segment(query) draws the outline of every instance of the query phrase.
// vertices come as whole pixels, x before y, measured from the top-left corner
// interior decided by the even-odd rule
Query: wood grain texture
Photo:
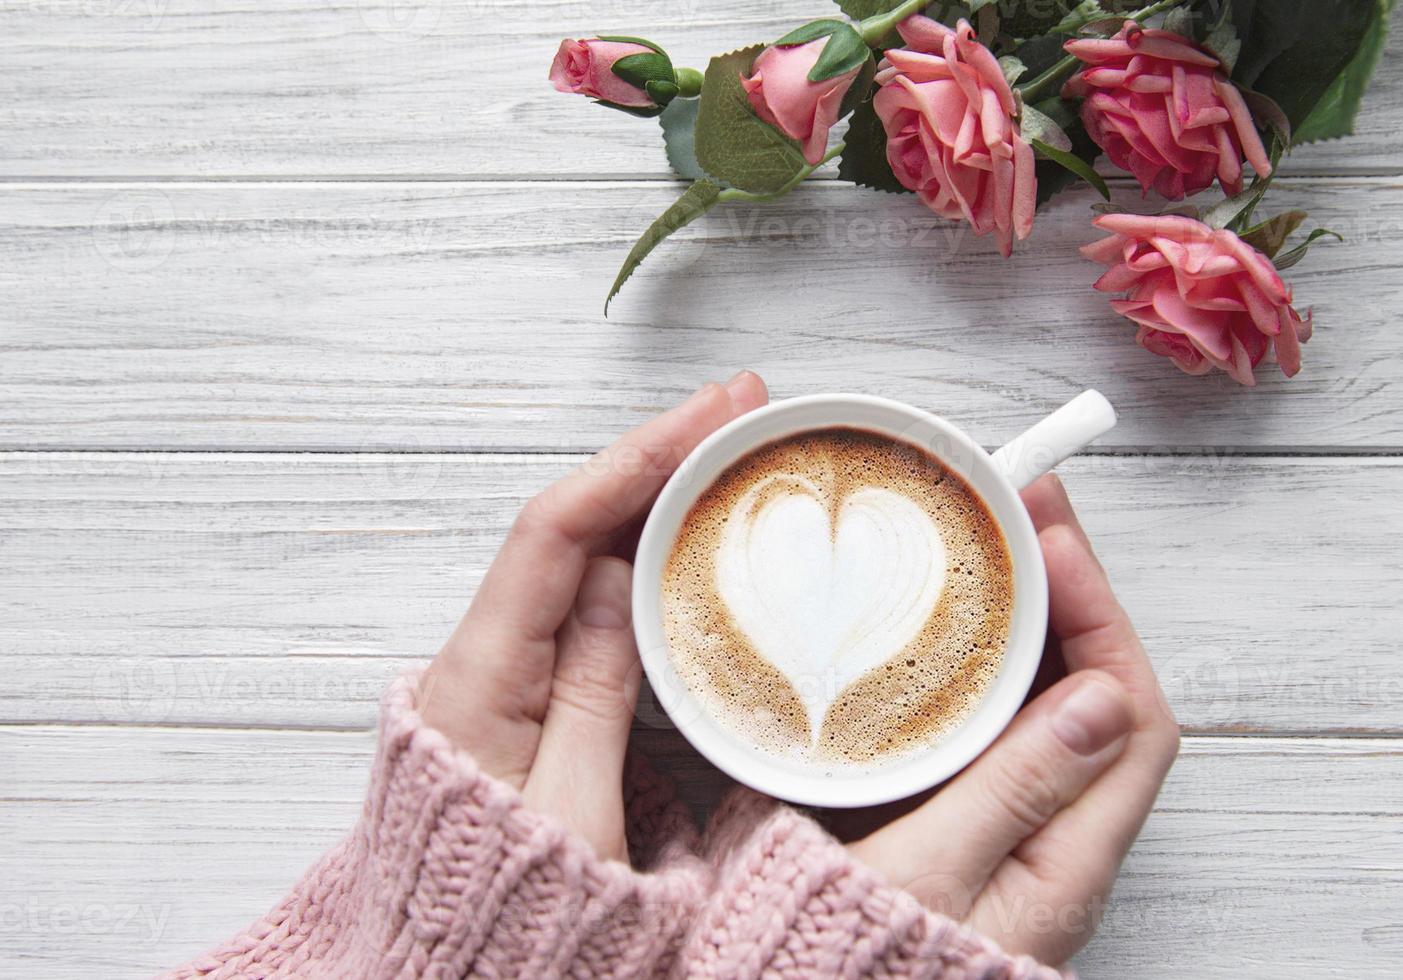
[[[1280,181],[1275,199],[1348,236],[1345,244],[1322,243],[1291,274],[1299,305],[1316,309],[1317,327],[1301,375],[1288,381],[1266,365],[1257,391],[1223,377],[1191,378],[1133,344],[1134,328],[1089,287],[1098,273],[1075,249],[1099,236],[1088,224],[1090,195],[1066,195],[1042,217],[1031,241],[1003,265],[992,244],[902,198],[831,184],[804,189],[775,206],[726,208],[690,226],[647,261],[604,320],[601,300],[632,240],[677,192],[668,184],[56,184],[0,186],[0,447],[20,448],[389,450],[594,449],[706,382],[748,365],[765,373],[778,397],[827,390],[860,390],[922,404],[966,424],[985,444],[998,444],[1088,385],[1103,389],[1122,415],[1101,449],[1395,450],[1403,446],[1403,336],[1394,323],[1403,295],[1403,184],[1379,179]]]
[[[498,0],[0,0],[0,450],[0,490],[0,976],[139,977],[191,955],[258,916],[356,818],[379,691],[404,665],[431,655],[461,612],[521,502],[592,449],[706,381],[749,365],[767,374],[777,397],[840,388],[889,395],[942,411],[994,446],[1087,385],[1102,388],[1122,412],[1115,434],[1063,473],[1190,737],[1126,868],[1100,936],[1077,964],[1085,977],[1396,977],[1403,947],[1403,740],[1398,638],[1403,629],[1403,338],[1394,321],[1403,301],[1403,13],[1352,139],[1297,150],[1272,194],[1272,209],[1305,208],[1349,243],[1321,246],[1289,276],[1318,321],[1300,378],[1245,392],[1224,379],[1189,379],[1132,345],[1133,328],[1109,313],[1075,247],[1092,239],[1086,191],[1061,197],[1012,261],[914,204],[822,180],[770,208],[728,208],[693,225],[648,260],[604,321],[602,297],[629,245],[674,196],[655,126],[552,92],[543,76],[559,37],[628,29],[663,41],[682,65],[783,31],[824,11],[819,0],[578,0],[525,5]],[[709,811],[725,783],[645,702],[634,738],[670,772],[697,813]],[[1121,180],[1117,201],[1134,207],[1139,196]]]
[[[668,47],[676,63],[702,67],[709,56],[779,36],[798,24],[835,12],[824,0],[781,0],[758,7],[740,0],[557,0],[526,5],[503,0],[317,0],[291,5],[277,0],[10,0],[0,4],[0,176],[434,175],[439,176],[664,176],[668,173],[656,123],[593,107],[585,99],[555,93],[545,78],[560,37],[610,33],[643,34]],[[1286,165],[1297,172],[1400,172],[1397,133],[1403,125],[1403,70],[1396,31],[1351,141],[1301,148]]]
[[[373,741],[368,733],[37,727],[0,728],[0,753],[7,775],[0,793],[0,833],[8,844],[0,856],[0,973],[54,979],[145,975],[192,955],[239,930],[271,906],[315,857],[344,833],[356,818]],[[1075,964],[1086,977],[1238,979],[1245,976],[1392,978],[1403,949],[1403,749],[1396,740],[1190,738],[1125,868],[1100,933]],[[687,796],[716,797],[726,782],[677,740],[653,740],[642,746],[661,768],[674,772]]]
[[[383,684],[406,663],[431,656],[455,624],[521,503],[579,460],[568,456],[81,454],[0,455],[0,672],[11,679],[0,692],[0,720],[359,728],[369,725]],[[1396,599],[1403,579],[1403,460],[1086,457],[1063,465],[1065,480],[1145,640],[1183,724],[1196,731],[1403,732],[1403,683],[1397,671],[1397,640],[1403,621]]]

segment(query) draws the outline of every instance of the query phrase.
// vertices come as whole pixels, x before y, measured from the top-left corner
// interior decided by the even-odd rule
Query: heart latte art
[[[688,515],[664,570],[664,624],[674,665],[695,696],[727,725],[765,751],[838,762],[871,763],[933,741],[968,716],[999,669],[1012,603],[1011,568],[1003,537],[984,504],[963,481],[918,447],[861,429],[831,429],[808,432],[759,448],[733,465],[703,494]]]
[[[793,683],[811,719],[824,717],[829,706],[849,684],[902,650],[920,631],[932,613],[945,579],[945,551],[939,530],[923,509],[908,498],[881,487],[862,487],[835,504],[824,500],[822,490],[806,479],[774,475],[758,481],[731,512],[715,554],[715,586],[738,629],[760,655]]]

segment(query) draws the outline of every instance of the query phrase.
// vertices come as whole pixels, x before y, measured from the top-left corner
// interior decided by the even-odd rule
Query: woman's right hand
[[[979,759],[921,806],[850,846],[851,853],[935,910],[970,925],[1013,953],[1025,953],[1044,963],[1062,964],[1091,939],[1122,860],[1140,830],[1178,750],[1179,730],[1140,641],[1092,551],[1059,480],[1048,475],[1023,493],[1039,537],[1050,583],[1050,633],[1047,660],[1061,656],[1070,674],[1028,704],[1004,733]]]
[[[707,384],[681,405],[631,431],[531,500],[518,516],[457,629],[430,666],[420,686],[424,721],[474,756],[484,772],[518,789],[530,809],[555,817],[590,843],[601,857],[626,860],[622,772],[641,672],[631,624],[631,565],[617,554],[631,555],[630,539],[672,471],[709,433],[769,400],[765,385],[756,374],[744,370],[725,384]]]

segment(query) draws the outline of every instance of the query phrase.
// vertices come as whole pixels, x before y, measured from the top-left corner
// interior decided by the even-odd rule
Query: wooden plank
[[[1088,385],[1105,390],[1123,417],[1103,449],[1395,450],[1403,446],[1403,333],[1393,328],[1403,293],[1403,183],[1377,179],[1280,181],[1274,200],[1348,236],[1346,244],[1323,243],[1291,275],[1301,307],[1314,306],[1318,325],[1302,374],[1290,381],[1264,367],[1261,388],[1246,391],[1225,377],[1192,378],[1134,345],[1134,329],[1089,288],[1098,271],[1075,250],[1098,235],[1088,224],[1089,194],[1065,198],[1041,221],[1031,242],[1005,265],[991,244],[901,198],[828,183],[771,206],[729,206],[688,228],[649,259],[604,320],[600,312],[607,287],[634,237],[677,191],[661,183],[16,185],[0,188],[0,448],[367,450],[591,449],[676,401],[699,383],[747,365],[763,371],[780,397],[829,389],[874,392],[932,407],[964,423],[987,444],[997,444]]]
[[[0,176],[465,175],[619,176],[667,174],[655,123],[592,107],[582,98],[555,94],[545,77],[559,38],[607,31],[646,35],[667,46],[677,63],[702,67],[710,55],[773,38],[832,9],[815,0],[780,0],[759,9],[743,0],[679,0],[649,5],[608,0],[519,4],[494,0],[369,0],[288,4],[270,0],[48,0],[0,5],[0,117],[6,137],[0,145]],[[1395,30],[1353,140],[1302,148],[1287,164],[1297,172],[1399,173],[1397,133],[1403,126],[1403,69]]]
[[[151,974],[231,935],[267,909],[313,859],[347,830],[357,814],[373,740],[368,733],[37,727],[0,729],[0,757],[8,774],[0,791],[0,832],[7,843],[1,860],[0,973],[53,978]],[[1403,747],[1395,740],[1189,738],[1154,813],[1126,865],[1101,932],[1076,963],[1084,976],[1234,978],[1391,976],[1403,949],[1397,910],[1403,902]],[[644,746],[693,796],[713,800],[725,781],[674,741]]]
[[[0,721],[116,722],[358,728],[369,725],[383,684],[407,663],[433,655],[464,609],[508,524],[526,498],[579,460],[570,456],[519,456],[20,453],[0,456],[0,672]],[[1403,683],[1396,668],[1403,572],[1403,459],[1226,458],[1208,457],[1083,457],[1064,464],[1065,480],[1157,664],[1182,724],[1195,731],[1403,733]]]

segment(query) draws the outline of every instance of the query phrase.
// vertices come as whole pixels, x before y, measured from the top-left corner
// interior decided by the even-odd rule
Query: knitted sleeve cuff
[[[906,892],[892,887],[876,872],[852,858],[844,847],[810,818],[743,790],[714,824],[722,831],[711,840],[712,860],[719,865],[712,893],[684,953],[693,973],[710,977],[889,977],[916,980],[1061,980],[1065,975],[1026,956],[1010,956],[978,932],[925,909]]]
[[[620,862],[599,859],[588,844],[557,821],[528,810],[516,790],[482,773],[469,754],[454,749],[443,734],[423,724],[416,706],[417,677],[399,680],[386,695],[378,760],[366,808],[363,833],[368,854],[362,887],[363,922],[373,922],[380,933],[376,944],[391,972],[438,976],[490,975],[553,976],[567,972],[566,965],[590,975],[647,974],[674,955],[707,882],[699,861],[682,862],[660,875],[640,875]]]
[[[649,976],[673,962],[694,911],[702,901],[709,875],[696,858],[675,861],[666,874],[639,875],[620,862],[601,860],[586,843],[554,820],[527,810],[516,790],[482,773],[472,758],[422,721],[417,708],[419,672],[397,679],[383,698],[377,755],[361,820],[350,837],[321,860],[276,909],[234,940],[169,975],[231,977],[289,975],[441,977],[470,976]]]

